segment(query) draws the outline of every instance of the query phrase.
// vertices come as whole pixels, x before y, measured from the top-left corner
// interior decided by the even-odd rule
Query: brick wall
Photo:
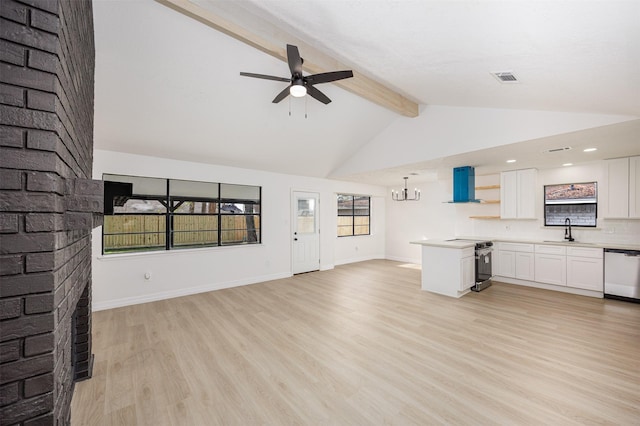
[[[102,183],[91,180],[93,149],[93,118],[94,50],[92,5],[90,0],[0,0],[0,420],[1,424],[69,424],[74,379],[90,378],[91,370],[91,229],[102,222]]]

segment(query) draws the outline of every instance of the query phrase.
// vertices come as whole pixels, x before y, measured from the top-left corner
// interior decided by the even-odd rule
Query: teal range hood
[[[480,200],[475,199],[475,174],[474,167],[470,166],[465,166],[461,167],[457,167],[453,169],[453,199],[452,203],[461,203],[480,202]]]

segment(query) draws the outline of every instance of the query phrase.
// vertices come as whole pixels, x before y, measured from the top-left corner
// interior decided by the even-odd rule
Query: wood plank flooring
[[[416,266],[381,260],[340,266],[333,270],[300,275],[292,278],[93,313],[93,351],[95,355],[93,378],[76,385],[72,406],[72,425],[407,425],[418,424],[519,425],[640,424],[640,305],[497,283],[481,293],[470,293],[459,300],[420,291],[420,271]]]

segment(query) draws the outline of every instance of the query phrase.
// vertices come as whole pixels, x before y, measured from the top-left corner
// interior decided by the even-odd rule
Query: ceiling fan
[[[240,72],[240,75],[250,77],[278,81],[287,82],[291,84],[281,92],[273,99],[272,103],[278,103],[284,99],[290,94],[294,97],[303,97],[307,94],[326,105],[332,101],[326,95],[313,86],[317,84],[326,83],[353,77],[353,72],[350,70],[329,72],[303,76],[302,69],[303,60],[300,56],[299,51],[297,46],[287,44],[287,57],[290,70],[292,75],[288,78],[252,73]]]

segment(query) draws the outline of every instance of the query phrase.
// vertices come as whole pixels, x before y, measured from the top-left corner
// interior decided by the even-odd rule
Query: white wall
[[[386,255],[388,259],[406,262],[421,263],[421,253],[420,246],[411,244],[408,242],[426,239],[437,239],[450,237],[456,233],[456,225],[455,206],[446,202],[452,199],[452,181],[443,181],[415,184],[421,191],[421,199],[417,201],[404,201],[400,202],[391,200],[391,188],[387,192],[387,204]]]
[[[452,180],[448,179],[421,185],[423,199],[418,202],[394,202],[387,198],[387,239],[386,252],[387,258],[420,263],[420,247],[408,244],[409,241],[424,239],[438,239],[455,237],[502,238],[545,240],[562,240],[564,236],[564,229],[560,227],[544,227],[543,192],[543,185],[594,181],[598,182],[599,199],[604,189],[601,184],[604,170],[602,161],[578,166],[539,170],[537,174],[537,180],[535,196],[537,218],[533,220],[496,220],[470,219],[469,216],[482,216],[499,215],[499,204],[447,204],[442,202],[452,199]],[[602,219],[602,205],[598,204],[598,219],[596,228],[572,228],[572,234],[577,241],[605,243],[640,244],[640,220],[620,220]],[[476,186],[499,184],[499,174],[484,176],[476,176]],[[476,191],[476,198],[485,199],[500,199],[499,190]]]
[[[291,192],[297,190],[320,193],[321,269],[331,269],[334,265],[375,258],[384,258],[385,242],[385,188],[368,185],[188,162],[108,151],[96,150],[94,154],[94,179],[101,179],[103,173],[230,183],[262,186],[262,245],[222,247],[149,253],[101,256],[101,227],[93,231],[93,307],[97,310],[156,300],[291,276]],[[336,196],[337,192],[372,195],[371,236],[337,238]],[[144,276],[147,272],[151,274],[151,280],[145,280]]]

